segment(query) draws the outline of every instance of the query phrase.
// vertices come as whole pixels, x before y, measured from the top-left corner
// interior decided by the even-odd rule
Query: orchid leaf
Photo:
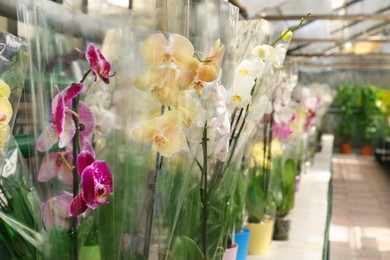
[[[173,259],[178,259],[176,260],[182,259],[193,260],[204,259],[202,252],[198,245],[190,238],[185,236],[181,236],[176,238],[172,251],[172,254],[176,257]]]

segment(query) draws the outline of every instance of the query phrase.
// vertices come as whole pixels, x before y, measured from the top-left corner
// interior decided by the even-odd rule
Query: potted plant
[[[352,139],[354,132],[356,128],[357,120],[355,113],[358,106],[358,102],[360,93],[354,85],[343,85],[338,88],[336,96],[332,105],[333,110],[337,113],[338,119],[338,123],[336,131],[338,137],[340,141],[340,152],[346,154],[352,153]]]
[[[270,242],[271,242],[274,223],[273,219],[275,208],[272,195],[270,190],[271,176],[273,174],[275,165],[278,165],[281,158],[281,145],[279,141],[273,139],[272,144],[261,142],[255,144],[252,150],[252,159],[248,175],[248,182],[246,200],[246,207],[248,215],[248,223],[246,226],[251,232],[249,243],[248,255],[263,255],[268,254]]]
[[[274,163],[273,167],[272,184],[272,195],[275,202],[276,210],[276,215],[273,238],[275,240],[288,240],[288,237],[290,225],[290,220],[288,219],[288,215],[294,206],[296,188],[295,187],[296,170],[297,170],[296,164],[294,160],[290,155],[285,159],[280,159]]]
[[[228,248],[225,252],[235,244],[238,246],[237,255],[235,259],[240,260],[245,260],[247,256],[248,252],[249,239],[250,235],[250,230],[247,228],[243,228],[244,220],[244,213],[246,193],[246,176],[248,171],[246,167],[246,159],[243,157],[242,166],[238,174],[237,183],[236,188],[234,194],[233,217],[232,222],[233,220],[234,233],[231,238],[228,242]]]
[[[361,153],[364,155],[372,155],[372,149],[371,144],[374,137],[376,133],[378,127],[380,116],[380,110],[377,104],[378,99],[377,94],[377,88],[374,86],[367,86],[361,89],[361,108],[360,119],[359,121],[360,125],[359,129],[362,129],[363,133],[363,143],[361,147]]]

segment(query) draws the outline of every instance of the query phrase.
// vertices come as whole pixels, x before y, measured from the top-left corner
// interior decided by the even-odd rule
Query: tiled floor
[[[330,241],[330,260],[359,260],[390,259],[390,172],[385,173],[385,169],[379,166],[372,157],[366,157],[353,155],[349,156],[336,155],[332,160],[333,174],[333,201],[332,216],[329,239]]]

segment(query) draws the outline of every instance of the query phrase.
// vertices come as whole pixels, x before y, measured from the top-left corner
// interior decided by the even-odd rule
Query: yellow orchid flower
[[[9,98],[9,97],[11,93],[11,91],[9,85],[7,83],[0,79],[0,98],[4,97]]]
[[[142,75],[136,78],[133,83],[138,89],[146,91],[150,89],[153,95],[158,98],[162,105],[171,106],[173,102],[177,101],[178,92],[179,92],[175,85],[176,80],[177,76],[177,70],[172,68],[164,67],[162,68],[155,68],[147,71]]]
[[[5,142],[10,134],[10,129],[9,125],[8,125],[12,117],[13,112],[11,103],[10,103],[8,99],[11,93],[10,87],[9,87],[7,83],[0,79],[0,148],[4,147]]]
[[[201,109],[200,106],[197,106],[196,101],[191,98],[184,92],[180,92],[177,100],[173,105],[175,109],[179,111],[181,117],[184,124],[187,128],[191,126],[192,122],[196,119],[201,112],[202,111],[198,111]]]
[[[194,52],[194,48],[191,42],[187,38],[183,36],[178,34],[171,34],[168,41],[162,33],[157,33],[148,37],[144,42],[141,48],[141,53],[145,59],[149,66],[155,66],[161,64],[167,64],[174,63],[180,67],[185,67],[185,65],[193,56]]]
[[[186,140],[186,136],[183,130],[182,125],[182,120],[180,114],[177,110],[171,110],[167,111],[162,115],[147,121],[141,126],[135,129],[133,132],[134,137],[143,142],[151,142],[155,151],[159,152],[162,156],[169,157],[178,152],[182,150],[188,149]]]
[[[184,70],[180,74],[177,80],[176,84],[177,88],[182,90],[186,90],[194,87],[199,96],[202,91],[204,82],[212,82],[217,79],[219,69],[222,59],[224,52],[224,47],[225,46],[221,45],[219,38],[215,43],[213,48],[209,55],[206,55],[202,62],[196,62],[194,58],[188,61]]]
[[[7,97],[1,97],[0,100],[0,129],[4,128],[9,125],[8,124],[12,116],[12,107]]]
[[[2,148],[4,146],[5,142],[10,134],[10,128],[8,125],[3,128],[0,128],[0,148]]]
[[[271,166],[270,163],[266,163],[268,162],[268,158],[264,158],[264,144],[263,142],[259,142],[254,145],[254,146],[252,150],[252,157],[255,164],[262,166]],[[272,157],[274,157],[282,155],[283,151],[282,145],[278,139],[273,139],[272,142],[271,149],[271,153]]]

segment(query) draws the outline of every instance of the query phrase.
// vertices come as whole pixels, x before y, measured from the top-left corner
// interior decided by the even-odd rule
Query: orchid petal
[[[83,130],[80,131],[80,136],[84,138],[85,138],[91,135],[92,134],[95,127],[95,118],[92,112],[84,103],[80,102],[79,105],[78,109],[78,113],[80,121],[80,125],[81,123],[84,127]]]
[[[198,116],[199,112],[201,106],[199,104],[199,106],[195,103],[196,101],[184,94],[182,94],[174,105],[175,108],[179,111],[184,124],[186,127],[190,127],[190,126],[196,117]]]
[[[0,79],[0,98],[6,97],[7,99],[10,96],[11,92],[9,85],[4,81]]]
[[[6,127],[0,128],[0,147],[1,149],[4,145],[6,141],[10,134],[10,127],[7,125]]]
[[[168,157],[179,151],[183,150],[187,148],[186,136],[182,128],[182,121],[181,116],[179,111],[174,109],[166,112],[162,115],[146,122],[140,127],[133,131],[133,135],[140,140],[144,142],[152,142],[153,146],[153,149],[161,153],[163,156]]]
[[[1,97],[0,100],[0,112],[2,115],[0,119],[0,124],[1,122],[0,128],[1,126],[2,125],[7,125],[10,121],[12,117],[13,109],[12,111],[12,106],[7,97]]]
[[[206,82],[210,82],[214,81],[217,77],[217,71],[214,66],[209,65],[201,64],[198,69],[197,74],[200,81]]]
[[[157,97],[162,104],[166,106],[171,106],[173,102],[177,100],[178,94],[178,90],[175,86],[175,84],[177,76],[177,71],[171,68],[164,68],[159,70],[159,72],[161,75],[155,85],[152,91],[153,95]]]
[[[63,131],[65,126],[64,127],[65,119],[65,101],[64,96],[61,92],[55,96],[52,102],[52,113],[51,120],[53,124],[54,124],[58,134],[60,135]]]
[[[111,74],[110,75],[111,66],[110,64],[105,58],[101,52],[99,48],[96,48],[92,43],[88,45],[86,53],[85,53],[87,61],[89,62],[90,67],[92,71],[95,76],[95,81],[97,75],[102,79],[104,83],[108,84],[109,82],[109,78],[115,75],[115,73]]]
[[[181,72],[176,82],[176,87],[180,89],[181,90],[186,90],[192,87],[196,75],[196,71],[194,70],[183,70],[185,71]]]
[[[109,169],[105,161],[96,161],[83,170],[82,179],[82,196],[86,203],[88,207],[95,209],[98,205],[102,203],[106,203],[106,196],[112,192],[112,177]],[[103,190],[101,195],[97,190],[96,187],[104,189]]]
[[[153,140],[153,138],[155,130],[155,126],[158,119],[159,118],[155,118],[145,122],[144,124],[134,129],[132,133],[135,138],[143,142],[149,142]]]
[[[86,203],[82,197],[82,195],[80,194],[74,198],[71,203],[70,206],[69,212],[71,216],[75,217],[80,215],[86,211],[87,209],[88,208]]]
[[[72,84],[62,91],[62,92],[64,96],[65,103],[66,103],[74,98],[80,94],[84,86],[84,84],[82,83],[77,83]]]
[[[154,83],[158,80],[158,77],[156,77],[156,70],[147,70],[146,72],[136,78],[135,78],[133,82],[135,87],[139,89],[144,91],[152,88]]]
[[[69,144],[72,140],[75,134],[76,130],[74,122],[71,116],[70,115],[66,115],[65,117],[64,124],[64,128],[62,132],[60,133],[59,138],[59,148],[63,148]]]
[[[84,138],[81,138],[80,143],[81,141],[81,149],[86,151],[93,155],[93,157],[95,157],[95,153],[94,149],[88,140]]]
[[[156,65],[160,63],[163,56],[166,43],[166,39],[162,33],[158,33],[150,36],[145,40],[141,48],[141,53],[144,58],[149,65]]]
[[[80,176],[81,176],[86,167],[90,166],[95,160],[95,159],[91,153],[87,151],[81,151],[77,158],[76,164],[77,170]]]
[[[90,65],[91,69],[97,73],[96,68],[97,70],[99,57],[95,47],[93,43],[90,43],[87,47],[87,49],[85,53],[87,59]]]
[[[178,34],[175,34],[171,36],[170,41],[171,49],[175,64],[181,67],[184,67],[186,63],[190,62],[189,61],[192,57],[194,53],[194,48],[192,44],[187,38],[183,36]]]
[[[61,164],[61,165],[58,170],[58,174],[64,182],[71,185],[72,183],[73,185],[73,173],[72,168],[68,167],[71,166],[73,163],[73,157],[72,152],[65,152],[67,153],[63,153],[60,160]],[[66,160],[66,162],[63,161]]]
[[[43,131],[39,137],[38,138],[36,145],[38,151],[43,152],[49,150],[58,140],[58,134],[56,130],[50,125],[48,125]]]
[[[56,162],[59,153],[49,153],[51,154],[47,154],[42,160],[42,163],[39,172],[38,177],[38,181],[43,182],[45,182],[57,176],[58,175]]]
[[[163,143],[159,143],[156,141],[154,141],[153,146],[154,149],[159,152],[162,156],[167,157],[169,157],[178,152],[187,148],[187,141],[185,133],[182,128],[180,128],[177,124],[176,126],[172,126],[164,128],[164,132],[167,144]]]
[[[42,203],[41,208],[41,214],[44,226],[46,230],[50,230],[52,228],[56,225],[65,228],[69,228],[70,224],[70,219],[69,208],[73,197],[69,192],[64,192],[60,195],[50,199],[46,202]]]
[[[187,70],[192,70],[196,71],[200,65],[200,61],[199,60],[195,58],[190,58],[192,59],[189,59],[185,65],[184,69]]]
[[[73,199],[73,195],[69,193],[64,191],[62,194],[56,197],[57,205],[58,207],[56,211],[60,216],[65,217],[70,217],[69,210],[70,205]]]

